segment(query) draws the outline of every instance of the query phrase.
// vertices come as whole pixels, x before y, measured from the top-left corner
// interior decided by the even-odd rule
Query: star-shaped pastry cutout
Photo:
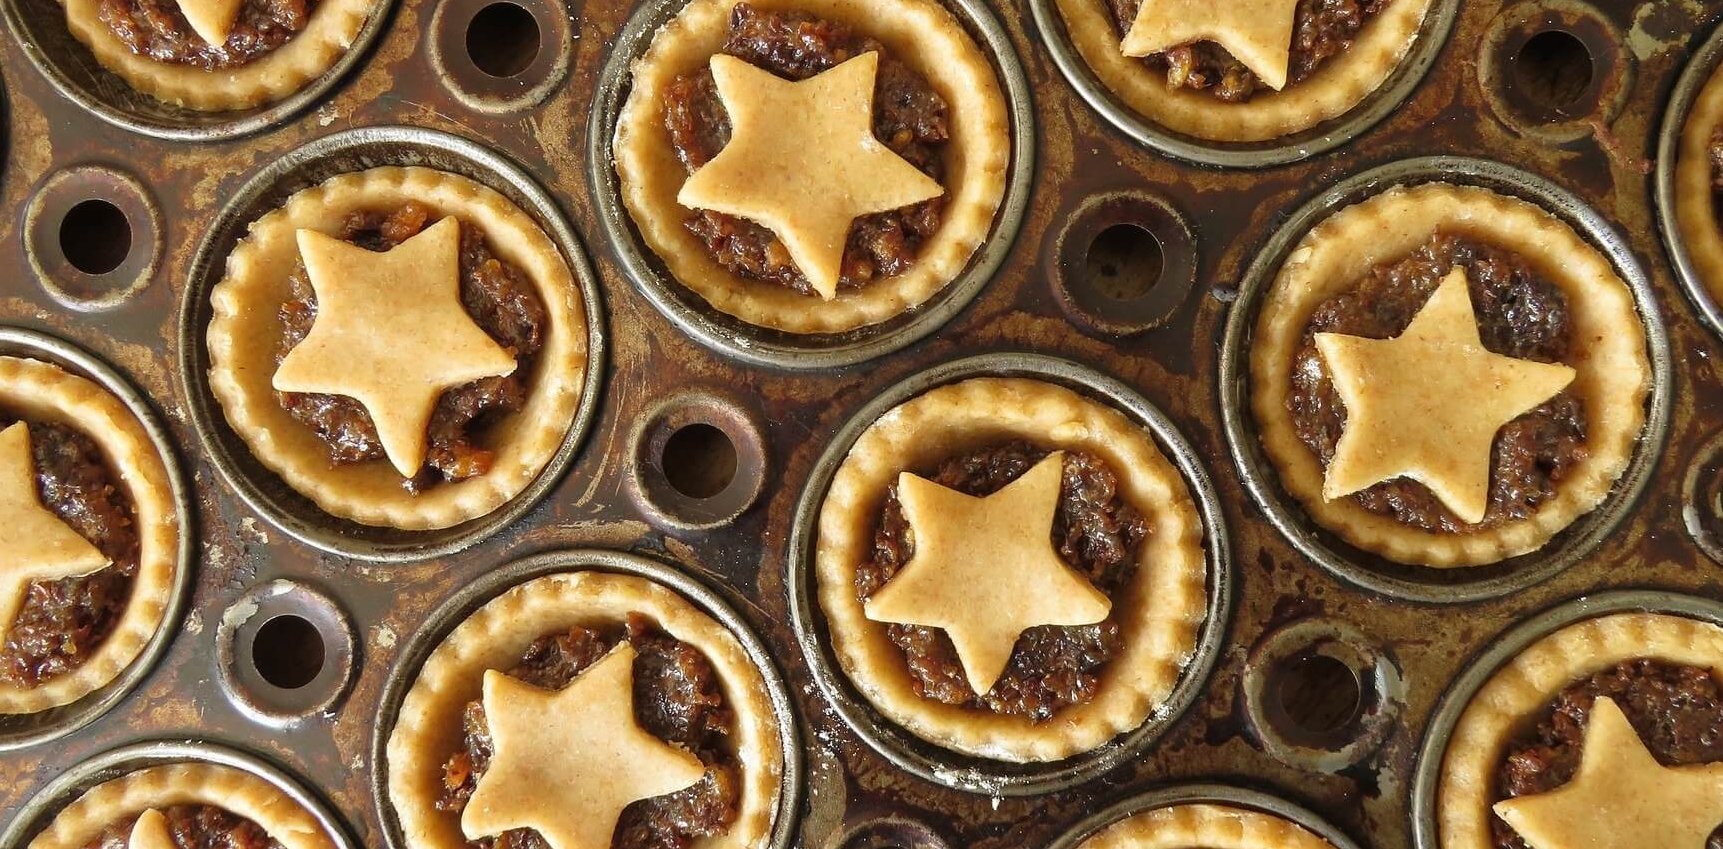
[[[173,839],[167,819],[159,810],[150,809],[143,812],[135,822],[126,845],[127,849],[179,849]]]
[[[1574,379],[1575,371],[1568,366],[1515,359],[1491,352],[1482,345],[1463,269],[1454,268],[1399,337],[1383,340],[1318,332],[1314,339],[1345,407],[1348,420],[1324,479],[1324,499],[1335,500],[1392,478],[1407,477],[1428,487],[1460,520],[1475,524],[1483,519],[1488,506],[1492,446],[1499,428],[1556,395]]]
[[[912,205],[942,195],[944,188],[876,139],[871,128],[878,54],[870,51],[802,82],[787,81],[732,56],[717,54],[710,63],[718,94],[730,118],[733,136],[719,154],[690,177],[677,195],[680,205],[746,218],[769,229],[780,239],[797,267],[823,299],[835,298],[849,231],[855,218]]]
[[[26,423],[18,422],[0,432],[0,638],[9,630],[33,583],[88,575],[108,566],[111,561],[98,549],[40,503],[35,477],[35,467]]]
[[[1050,541],[1062,482],[1063,453],[1055,451],[1009,485],[983,498],[967,495],[908,473],[899,475],[898,496],[914,540],[914,553],[908,563],[864,604],[865,616],[876,621],[941,628],[951,637],[971,688],[980,696],[989,692],[1005,670],[1018,639],[1027,628],[1044,625],[1075,626],[1102,622],[1110,612],[1111,600],[1066,564]]]
[[[428,424],[443,392],[481,378],[508,375],[517,367],[513,355],[483,331],[461,305],[459,285],[459,225],[455,218],[446,218],[386,252],[374,252],[308,229],[297,231],[298,247],[317,300],[317,313],[311,332],[283,359],[273,379],[273,388],[283,392],[336,394],[357,399],[371,416],[388,459],[403,477],[415,476],[425,462]]]
[[[178,7],[197,36],[211,46],[219,47],[225,44],[239,15],[243,0],[175,0]]]
[[[634,802],[683,790],[701,781],[706,769],[695,755],[655,738],[637,725],[633,708],[634,647],[624,641],[557,693],[529,686],[492,669],[485,674],[482,699],[495,753],[462,815],[461,824],[468,839],[475,840],[520,828],[533,828],[555,849],[608,849],[623,809]]]
[[[1678,767],[1663,767],[1646,748],[1616,702],[1601,697],[1592,706],[1577,773],[1568,783],[1550,792],[1504,800],[1492,809],[1534,849],[1704,849],[1709,835],[1723,822],[1723,763]]]
[[[1125,56],[1142,57],[1194,42],[1212,42],[1224,48],[1266,85],[1278,91],[1287,83],[1297,0],[1168,0],[1143,0],[1137,15],[1122,42],[1121,51]]]

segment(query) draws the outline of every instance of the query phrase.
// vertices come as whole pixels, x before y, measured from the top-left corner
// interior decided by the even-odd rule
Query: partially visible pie
[[[1693,103],[1682,130],[1675,167],[1674,189],[1676,226],[1694,272],[1713,301],[1723,302],[1723,223],[1718,216],[1719,198],[1723,196],[1723,68],[1720,68],[1700,91]]]
[[[1248,809],[1216,804],[1185,803],[1148,810],[1112,824],[1079,844],[1077,849],[1222,849],[1334,849],[1330,842],[1295,823],[1274,815]]]
[[[335,840],[305,808],[269,782],[234,767],[206,763],[188,762],[142,769],[105,782],[88,791],[57,814],[48,827],[29,842],[28,849],[188,849],[219,846],[252,849],[336,849]]]

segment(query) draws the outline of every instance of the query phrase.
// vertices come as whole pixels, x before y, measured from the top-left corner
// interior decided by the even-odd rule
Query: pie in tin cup
[[[260,846],[266,849],[336,849],[337,844],[312,813],[274,785],[243,770],[223,765],[190,762],[145,768],[105,782],[89,790],[55,816],[51,823],[28,844],[28,849],[92,849],[115,845],[139,849],[174,849],[174,835],[188,835],[206,845]]]
[[[1207,570],[1201,521],[1185,483],[1146,430],[1115,409],[1064,387],[1034,379],[982,377],[932,389],[885,413],[858,438],[834,475],[818,514],[813,570],[833,652],[855,688],[883,716],[929,743],[971,756],[1010,762],[1049,762],[1088,752],[1141,725],[1168,699],[1194,652],[1206,613]]]
[[[1263,300],[1250,344],[1250,401],[1262,446],[1284,489],[1316,523],[1356,547],[1398,563],[1442,568],[1480,566],[1535,551],[1606,499],[1632,457],[1643,427],[1650,374],[1645,334],[1632,293],[1604,255],[1559,219],[1530,203],[1476,187],[1431,183],[1388,190],[1330,215],[1292,250]]]
[[[1154,809],[1133,815],[1106,827],[1078,844],[1074,849],[1187,849],[1192,846],[1207,849],[1334,849],[1333,844],[1292,821],[1264,812],[1218,804],[1184,803]]]
[[[917,308],[958,277],[989,234],[1002,199],[1012,150],[1006,103],[990,60],[951,13],[934,0],[692,0],[659,31],[632,69],[632,85],[615,129],[614,157],[624,203],[645,244],[678,282],[718,311],[755,326],[796,334],[837,333],[874,325]]]
[[[787,759],[764,676],[730,630],[671,589],[638,576],[578,571],[535,578],[512,588],[475,611],[432,651],[406,694],[387,744],[388,796],[408,845],[430,849],[459,849],[489,838],[566,849],[632,849],[653,836],[670,836],[698,847],[762,849],[771,843]]]
[[[1674,181],[1676,226],[1695,275],[1714,301],[1723,300],[1723,225],[1718,216],[1719,191],[1723,191],[1723,68],[1718,69],[1695,97],[1681,132],[1676,160]]]
[[[179,570],[181,522],[165,464],[144,426],[123,402],[91,381],[44,361],[0,356],[0,537],[9,553],[0,570],[0,714],[32,714],[75,702],[112,682],[136,660],[164,623]]]
[[[521,492],[543,471],[570,429],[584,386],[588,309],[562,254],[532,218],[497,192],[459,175],[425,168],[382,167],[338,176],[294,195],[281,208],[258,219],[229,256],[225,277],[211,291],[213,315],[207,330],[211,388],[229,423],[261,463],[325,512],[363,524],[410,530],[445,528],[484,516]]]

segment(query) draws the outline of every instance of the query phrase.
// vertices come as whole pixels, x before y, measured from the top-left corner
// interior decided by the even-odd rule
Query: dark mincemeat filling
[[[1708,151],[1711,168],[1712,188],[1719,201],[1723,201],[1723,128],[1719,128],[1713,134],[1710,140]]]
[[[792,80],[804,80],[870,51],[879,54],[872,130],[882,143],[935,180],[943,180],[943,152],[951,137],[947,104],[921,75],[890,55],[880,43],[839,24],[801,13],[760,11],[743,2],[734,8],[723,52]],[[945,207],[944,196],[903,208],[858,218],[851,228],[841,269],[840,288],[855,289],[873,280],[904,273],[913,263],[921,246],[937,232]],[[782,244],[769,229],[744,219],[705,210],[694,210],[686,224],[723,268],[742,277],[787,286],[806,295],[815,293]],[[675,151],[690,174],[714,158],[730,140],[731,127],[709,68],[674,80],[666,93],[666,122]]]
[[[138,566],[139,546],[132,502],[93,439],[64,425],[32,422],[28,424],[39,501],[113,562],[110,566],[88,576],[33,582],[0,647],[0,681],[26,689],[80,667],[113,630],[127,606]],[[15,422],[0,415],[0,430]]]
[[[214,806],[191,804],[158,808],[168,822],[169,831],[177,849],[282,849],[281,845],[253,821]],[[110,824],[94,839],[81,849],[128,849],[130,834],[138,817],[129,817]]]
[[[1596,698],[1609,697],[1620,707],[1652,755],[1666,767],[1723,762],[1723,689],[1708,670],[1641,658],[1621,663],[1569,686],[1560,693],[1534,726],[1509,746],[1496,775],[1496,800],[1549,792],[1567,783],[1577,773],[1591,708]],[[1500,818],[1491,816],[1492,836],[1496,849],[1528,849],[1527,844]],[[1723,849],[1722,826],[1707,840],[1706,849]]]
[[[1438,234],[1405,259],[1376,266],[1353,290],[1326,301],[1315,309],[1293,362],[1289,410],[1298,437],[1327,468],[1346,424],[1346,412],[1313,339],[1318,332],[1331,332],[1382,340],[1400,335],[1454,266],[1465,268],[1483,346],[1500,355],[1542,362],[1563,362],[1570,345],[1571,321],[1564,293],[1511,252],[1462,237]],[[1528,517],[1555,492],[1558,484],[1586,454],[1586,421],[1583,403],[1570,391],[1566,390],[1499,429],[1492,449],[1489,503],[1484,519],[1477,526],[1463,523],[1424,485],[1408,479],[1389,480],[1350,496],[1363,508],[1424,531],[1454,533],[1486,528]]]
[[[696,648],[655,630],[644,617],[631,613],[618,633],[608,634],[580,627],[542,637],[529,647],[521,664],[505,673],[523,683],[558,691],[625,639],[638,652],[634,664],[634,712],[641,727],[653,736],[691,751],[708,767],[699,784],[675,793],[638,801],[624,809],[612,842],[613,849],[687,849],[699,838],[721,834],[738,815],[741,776],[730,739],[734,718],[722,695],[720,682],[711,664]],[[493,748],[482,702],[472,701],[463,712],[464,748],[445,763],[442,795],[436,804],[440,810],[458,812],[465,808],[492,759]],[[535,830],[520,829],[470,843],[479,849],[550,849]]]
[[[98,10],[99,19],[135,54],[161,62],[211,70],[233,68],[247,64],[279,48],[306,28],[319,0],[244,0],[229,36],[222,45],[210,46],[198,36],[187,21],[176,0],[101,0]]]
[[[1287,79],[1288,88],[1312,76],[1319,68],[1349,48],[1367,23],[1381,12],[1390,0],[1300,0],[1296,8]],[[1258,77],[1218,44],[1202,40],[1141,58],[1150,67],[1166,73],[1169,86],[1204,91],[1223,102],[1246,102],[1264,88]],[[1128,33],[1140,11],[1142,0],[1106,0],[1121,39]]]
[[[479,445],[479,435],[494,417],[521,410],[526,402],[533,359],[542,347],[548,321],[544,306],[531,282],[518,268],[493,254],[479,229],[461,221],[460,226],[460,298],[465,309],[475,323],[516,358],[518,367],[511,375],[481,379],[443,393],[429,423],[426,464],[418,475],[403,482],[404,487],[415,494],[441,482],[454,482],[485,474],[494,460],[494,452]],[[371,417],[359,402],[344,395],[277,393],[278,401],[297,420],[310,427],[327,447],[332,464],[348,464],[387,459]],[[415,202],[389,212],[355,212],[345,222],[338,238],[373,251],[388,251],[439,220],[431,209]],[[309,334],[316,316],[316,298],[302,264],[288,279],[293,295],[278,311],[284,331],[276,356],[277,364]]]
[[[1045,721],[1065,706],[1090,701],[1098,690],[1102,668],[1121,648],[1120,626],[1111,616],[1099,624],[1073,627],[1041,626],[1026,630],[1019,639],[1004,674],[984,697],[976,698],[949,636],[941,629],[901,624],[885,624],[888,638],[904,653],[917,694],[943,703]],[[1064,561],[1111,598],[1135,575],[1138,549],[1150,530],[1144,518],[1119,495],[1117,478],[1103,460],[1078,450],[1064,453],[1063,480],[1051,538]],[[1052,453],[1024,442],[1010,442],[947,460],[931,473],[930,481],[972,496],[984,496],[1002,489]],[[893,485],[888,494],[874,536],[874,557],[858,567],[855,583],[856,595],[864,600],[884,586],[914,555],[912,534]]]

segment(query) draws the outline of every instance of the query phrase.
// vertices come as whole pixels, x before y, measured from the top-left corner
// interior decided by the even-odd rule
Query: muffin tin
[[[1420,746],[1440,744],[1442,694],[1509,628],[1572,599],[1632,586],[1627,606],[1658,608],[1723,597],[1716,536],[1723,528],[1723,378],[1713,361],[1723,343],[1685,293],[1655,213],[1654,155],[1680,121],[1663,115],[1723,60],[1722,10],[1679,0],[1440,3],[1417,54],[1359,125],[1272,156],[1169,147],[1113,125],[1117,110],[1090,103],[1042,3],[948,3],[997,61],[1018,138],[1009,198],[968,278],[905,324],[841,339],[785,340],[740,333],[660,281],[616,204],[606,152],[626,58],[675,2],[397,0],[322,89],[255,114],[198,120],[129,103],[58,28],[53,3],[2,0],[10,33],[0,40],[0,199],[15,213],[0,220],[0,349],[24,349],[137,389],[133,403],[156,408],[198,530],[180,625],[106,705],[60,727],[0,745],[0,848],[15,849],[71,793],[126,763],[216,757],[299,784],[358,845],[401,848],[377,799],[378,748],[404,675],[444,621],[515,574],[574,565],[647,570],[717,608],[780,673],[800,761],[778,845],[820,849],[1064,849],[1112,819],[1175,799],[1223,801],[1291,816],[1346,848],[1407,849],[1415,844]],[[1484,183],[1548,206],[1604,250],[1633,287],[1648,326],[1656,381],[1640,458],[1610,505],[1543,553],[1476,580],[1414,581],[1304,541],[1252,465],[1228,370],[1257,282],[1301,224],[1347,193],[1365,193],[1417,174]],[[966,374],[1030,372],[1119,404],[1152,429],[1205,507],[1213,580],[1210,648],[1187,669],[1188,693],[1144,734],[1030,778],[898,748],[835,679],[799,583],[802,514],[847,429],[883,398]],[[586,410],[551,472],[495,518],[441,535],[389,535],[330,520],[273,485],[232,438],[202,386],[201,302],[239,228],[276,198],[338,170],[413,162],[452,168],[502,190],[544,225],[582,281],[597,329]],[[496,50],[473,56],[461,29],[483,23]]]

